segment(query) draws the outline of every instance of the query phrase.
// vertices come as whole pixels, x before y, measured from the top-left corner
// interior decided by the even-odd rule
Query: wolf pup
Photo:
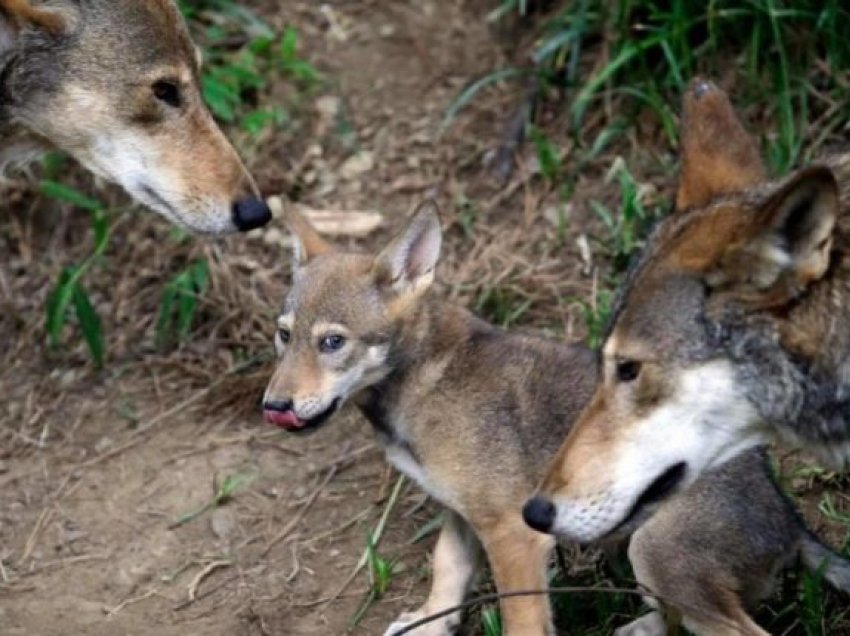
[[[26,163],[51,146],[64,150],[95,174],[122,186],[134,199],[186,229],[204,234],[258,228],[272,218],[247,170],[203,103],[200,88],[199,57],[174,0],[53,0],[45,3],[26,0],[0,0],[0,175],[12,164]]]
[[[652,485],[672,478],[687,486],[702,472],[775,435],[817,451],[833,463],[847,468],[850,457],[850,258],[850,153],[802,170],[777,183],[766,182],[755,143],[745,132],[723,91],[698,79],[686,93],[683,123],[683,161],[677,198],[677,212],[660,224],[628,278],[618,300],[603,347],[603,362],[596,394],[557,455],[539,493],[554,504],[553,531],[575,540],[594,541],[616,527]]]
[[[406,229],[378,256],[337,252],[321,239],[305,219],[289,210],[285,216],[296,241],[293,285],[284,303],[274,341],[281,358],[264,397],[265,420],[292,431],[313,431],[326,421],[350,398],[373,425],[391,462],[451,510],[435,548],[432,591],[421,610],[404,615],[386,631],[389,635],[416,620],[462,602],[476,570],[483,545],[500,592],[546,586],[546,567],[552,539],[525,526],[519,510],[592,392],[596,376],[596,354],[584,347],[504,332],[429,294],[440,249],[441,233],[434,205],[426,202],[411,219]],[[735,536],[739,550],[729,550],[719,538],[710,545],[723,547],[723,553],[690,561],[686,530],[694,524],[694,536],[712,526],[729,527],[723,518],[741,497],[734,487],[745,487],[764,509],[763,518],[776,527],[776,538],[761,553],[787,554],[796,540],[784,503],[767,479],[758,458],[737,470],[752,476],[748,480],[727,479],[724,486],[710,485],[696,510],[688,508],[681,519],[669,526],[660,523],[645,551],[649,555],[648,586],[666,598],[675,598],[683,575],[699,576],[704,567],[714,576],[724,559],[747,549],[746,537]],[[501,606],[507,635],[534,636],[553,633],[546,596],[506,599]],[[414,635],[446,636],[461,622],[457,613],[416,629]],[[654,567],[669,562],[672,574],[661,579]],[[665,623],[656,614],[637,623],[642,630],[650,623]],[[644,498],[641,514],[652,509],[652,496]],[[677,534],[668,541],[658,534],[669,530]]]

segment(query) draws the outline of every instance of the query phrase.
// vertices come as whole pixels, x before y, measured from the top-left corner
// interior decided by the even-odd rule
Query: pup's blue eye
[[[291,338],[291,334],[289,330],[285,328],[281,328],[278,333],[281,341],[284,344],[288,344]]]
[[[344,345],[346,341],[344,336],[337,334],[332,334],[321,339],[319,346],[321,353],[331,353],[340,350]]]
[[[177,84],[171,81],[162,80],[154,83],[152,89],[154,96],[159,100],[175,108],[179,107],[181,104],[181,99],[180,90]]]

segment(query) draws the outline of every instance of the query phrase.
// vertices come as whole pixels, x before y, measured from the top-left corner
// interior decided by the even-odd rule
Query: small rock
[[[212,513],[210,519],[210,526],[212,531],[219,540],[229,540],[233,535],[237,526],[235,517],[230,509],[224,508],[216,508]]]
[[[318,98],[315,103],[316,109],[323,120],[332,121],[336,119],[341,110],[341,101],[339,97],[332,95],[326,95]],[[320,148],[319,157],[321,154],[321,150]]]
[[[8,462],[5,460],[0,459],[0,474],[4,474],[4,473],[8,472]]]
[[[97,441],[94,447],[95,452],[99,455],[110,449],[114,444],[113,440],[107,436],[104,436]]]
[[[394,25],[388,23],[383,25],[379,29],[379,36],[386,38],[392,37],[396,33],[396,29]]]
[[[362,151],[350,157],[340,166],[339,173],[342,178],[348,180],[353,180],[360,177],[374,168],[375,163],[373,153],[369,151]]]

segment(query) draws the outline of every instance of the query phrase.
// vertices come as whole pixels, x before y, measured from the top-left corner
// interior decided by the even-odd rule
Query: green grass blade
[[[83,335],[97,368],[102,368],[104,364],[105,350],[101,321],[89,298],[82,284],[78,282],[73,286],[73,300],[76,314]]]
[[[41,194],[55,200],[64,202],[85,210],[94,211],[102,210],[104,206],[101,202],[84,194],[78,190],[70,186],[51,180],[46,179],[41,181],[39,189]]]
[[[528,75],[529,71],[525,69],[513,68],[507,68],[489,74],[470,84],[449,107],[440,125],[440,133],[444,132],[447,128],[451,126],[460,111],[468,105],[477,95],[483,89],[502,81]]]
[[[61,339],[61,334],[68,316],[68,309],[72,300],[76,283],[78,268],[74,267],[65,267],[62,272],[55,288],[48,298],[46,313],[46,329],[49,340],[50,346],[58,346]]]

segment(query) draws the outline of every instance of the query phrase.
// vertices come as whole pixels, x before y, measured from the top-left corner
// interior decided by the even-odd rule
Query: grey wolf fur
[[[500,592],[546,586],[546,568],[553,539],[526,526],[519,511],[592,392],[596,377],[596,354],[585,347],[501,331],[460,308],[446,303],[429,292],[440,250],[441,232],[434,205],[425,203],[405,228],[378,256],[337,251],[320,238],[306,220],[289,210],[285,216],[296,241],[292,286],[282,306],[275,341],[280,360],[263,398],[266,421],[299,433],[323,426],[346,400],[354,402],[373,426],[391,462],[451,511],[435,548],[432,591],[422,608],[399,618],[387,631],[388,635],[419,618],[462,602],[472,581],[484,549]],[[677,599],[679,579],[688,575],[712,574],[748,548],[783,560],[797,540],[796,520],[755,461],[739,471],[752,473],[751,481],[767,483],[766,502],[751,494],[778,528],[764,548],[736,534],[737,550],[714,555],[722,537],[704,546],[690,546],[679,538],[683,529],[720,523],[734,512],[741,493],[713,486],[671,526],[658,519],[658,532],[647,533],[647,547],[640,551],[637,563],[645,563],[655,593]],[[553,633],[548,600],[541,596],[505,600],[501,606],[507,635],[536,636]],[[414,635],[445,636],[458,626],[461,617],[453,615],[415,630]],[[692,550],[705,555],[702,561],[684,557]],[[658,567],[671,570],[666,579],[657,574]],[[652,510],[651,500],[636,515]],[[718,516],[706,519],[700,508]],[[674,541],[663,538],[675,531]]]
[[[66,151],[96,175],[121,185],[133,198],[177,224],[196,232],[215,233],[256,228],[271,219],[267,206],[258,197],[254,181],[202,102],[200,87],[199,57],[174,0],[0,0],[0,172],[33,159],[46,149],[56,147]]]
[[[830,462],[846,469],[850,455],[850,423],[846,400],[850,386],[850,154],[839,155],[775,183],[766,181],[755,143],[738,120],[726,95],[712,84],[698,79],[686,94],[683,124],[683,161],[676,212],[659,225],[623,287],[603,348],[603,364],[596,392],[558,454],[540,491],[557,509],[553,532],[579,540],[594,541],[616,527],[643,493],[674,467],[679,466],[682,486],[693,482],[702,472],[776,436],[808,447]]]
[[[628,554],[639,582],[662,597],[661,607],[668,616],[679,618],[686,628],[697,635],[717,635],[768,636],[746,613],[772,593],[778,572],[799,560],[809,571],[822,573],[826,581],[845,594],[850,592],[850,563],[827,548],[807,530],[790,502],[782,495],[769,477],[764,454],[760,449],[752,449],[704,473],[693,485],[666,498],[631,537]],[[662,625],[658,614],[650,614],[621,629],[617,636],[636,635],[632,628]],[[662,630],[648,631],[663,634]]]

